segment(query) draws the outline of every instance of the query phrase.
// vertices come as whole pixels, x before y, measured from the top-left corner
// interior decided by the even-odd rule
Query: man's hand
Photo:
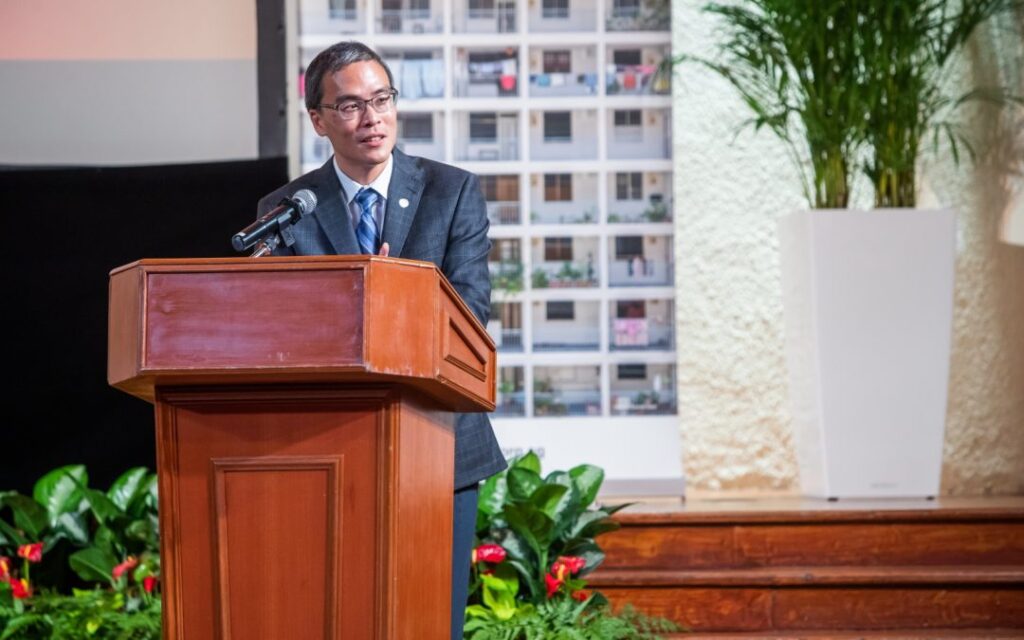
[[[389,243],[384,242],[381,247],[378,255],[382,257],[387,257],[389,254]]]

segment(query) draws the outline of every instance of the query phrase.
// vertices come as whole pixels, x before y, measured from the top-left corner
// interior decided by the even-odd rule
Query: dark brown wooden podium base
[[[437,406],[406,387],[345,385],[341,387],[158,388],[156,413],[164,590],[164,638],[190,640],[443,639],[449,636],[451,563],[453,456],[452,414],[427,407]]]

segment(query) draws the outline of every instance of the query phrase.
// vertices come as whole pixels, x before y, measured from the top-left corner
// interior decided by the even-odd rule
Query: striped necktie
[[[358,203],[361,212],[356,231],[357,240],[362,253],[374,255],[379,251],[380,240],[373,209],[378,199],[378,193],[371,188],[361,188],[356,194],[354,199]]]

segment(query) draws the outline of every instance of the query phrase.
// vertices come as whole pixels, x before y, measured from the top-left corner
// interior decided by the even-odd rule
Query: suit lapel
[[[412,223],[417,211],[424,187],[424,173],[418,162],[396,149],[393,153],[394,168],[388,191],[382,241],[389,244],[389,255],[393,257],[402,257],[402,251]]]
[[[314,180],[315,191],[318,199],[318,204],[314,211],[313,215],[329,240],[335,253],[341,255],[359,254],[360,250],[351,221],[348,209],[342,198],[342,189],[335,170],[333,156],[318,170]]]

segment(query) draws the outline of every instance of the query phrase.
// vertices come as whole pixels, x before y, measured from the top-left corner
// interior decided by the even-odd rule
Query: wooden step
[[[623,529],[600,538],[608,557],[600,570],[588,577],[588,582],[618,604],[629,602],[646,613],[671,619],[696,634],[756,634],[748,637],[977,637],[1001,637],[986,634],[1014,633],[1024,638],[1024,500],[995,502],[982,500],[943,505],[941,500],[924,508],[875,509],[828,505],[821,508],[730,510],[717,512],[683,506],[672,509],[635,507],[617,516]]]

